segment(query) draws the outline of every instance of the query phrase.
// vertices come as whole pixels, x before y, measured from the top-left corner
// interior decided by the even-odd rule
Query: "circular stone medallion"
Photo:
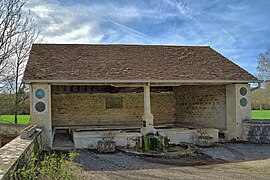
[[[242,96],[248,95],[247,94],[247,88],[243,87],[241,87],[239,91]]]
[[[45,97],[45,91],[42,89],[37,89],[35,93],[36,98],[41,99]]]
[[[241,98],[240,101],[240,106],[242,107],[246,107],[248,103],[246,98]]]
[[[43,112],[45,110],[46,106],[43,102],[39,102],[37,103],[36,103],[35,107],[36,111],[41,112]]]

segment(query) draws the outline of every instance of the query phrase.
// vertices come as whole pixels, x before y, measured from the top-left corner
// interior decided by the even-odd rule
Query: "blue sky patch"
[[[257,73],[256,72],[257,59],[260,53],[264,52],[270,45],[270,0],[199,0],[139,0],[127,1],[119,0],[95,0],[91,1],[53,0],[30,0],[27,5],[31,10],[44,38],[44,43],[103,43],[140,44],[157,44],[180,45],[208,45],[253,74]]]

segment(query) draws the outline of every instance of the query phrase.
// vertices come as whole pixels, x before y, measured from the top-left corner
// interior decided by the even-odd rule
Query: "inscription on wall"
[[[107,97],[106,100],[106,109],[122,109],[123,107],[123,98],[121,97]]]

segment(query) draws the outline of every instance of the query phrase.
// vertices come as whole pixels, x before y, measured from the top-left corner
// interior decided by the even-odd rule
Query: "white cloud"
[[[194,1],[188,0],[164,0],[160,1],[152,0],[116,1],[99,0],[83,1],[43,0],[29,0],[28,6],[32,11],[45,42],[50,43],[111,43],[154,44],[196,45],[210,45],[221,53],[243,66],[249,70],[255,71],[253,62],[256,62],[256,56],[270,44],[269,38],[266,38],[270,30],[270,21],[266,20],[270,18],[270,10],[269,12],[270,1],[262,1],[262,4],[252,1],[214,0],[216,1],[206,0]]]
[[[36,0],[29,4],[28,5],[35,19],[37,24],[41,31],[41,36],[43,36],[44,42],[49,43],[98,43],[102,40],[103,35],[96,31],[96,28],[98,28],[98,23],[97,18],[93,17],[93,18],[89,17],[89,19],[81,20],[81,16],[89,16],[85,11],[84,13],[85,7],[83,6],[61,6],[58,2],[54,1],[45,2],[44,0]]]
[[[86,26],[79,27],[78,29],[72,30],[66,33],[60,34],[62,35],[57,35],[53,37],[47,37],[43,40],[47,43],[64,43],[68,44],[73,43],[79,44],[96,43],[100,42],[103,36],[94,34],[91,31],[91,26],[84,25]]]

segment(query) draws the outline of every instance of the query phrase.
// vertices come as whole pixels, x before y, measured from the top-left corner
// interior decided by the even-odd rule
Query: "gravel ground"
[[[200,150],[200,152],[208,155],[214,158],[219,159],[220,159],[231,162],[234,161],[240,161],[261,160],[265,159],[270,158],[270,144],[262,144],[242,143],[224,143],[217,147],[204,148]]]
[[[79,164],[82,164],[86,171],[103,171],[101,170],[110,171],[133,170],[159,168],[165,168],[169,167],[168,165],[152,163],[146,161],[141,158],[135,156],[129,155],[127,155],[121,152],[119,152],[111,154],[98,154],[85,150],[80,150],[78,151],[80,155],[76,160]]]
[[[270,179],[270,173],[269,169],[270,165],[270,145],[265,145],[233,143],[226,143],[218,147],[202,149],[202,152],[214,157],[210,159],[204,156],[198,157],[191,157],[184,159],[183,158],[177,159],[160,159],[142,157],[138,157],[119,152],[112,154],[98,154],[85,150],[78,151],[80,155],[76,160],[78,163],[82,164],[84,168],[83,175],[87,177],[87,179],[163,179],[253,179]],[[183,165],[182,161],[194,161],[194,159],[198,160],[200,157],[202,162],[208,161],[210,162],[203,165]],[[219,161],[223,158],[225,161]]]

